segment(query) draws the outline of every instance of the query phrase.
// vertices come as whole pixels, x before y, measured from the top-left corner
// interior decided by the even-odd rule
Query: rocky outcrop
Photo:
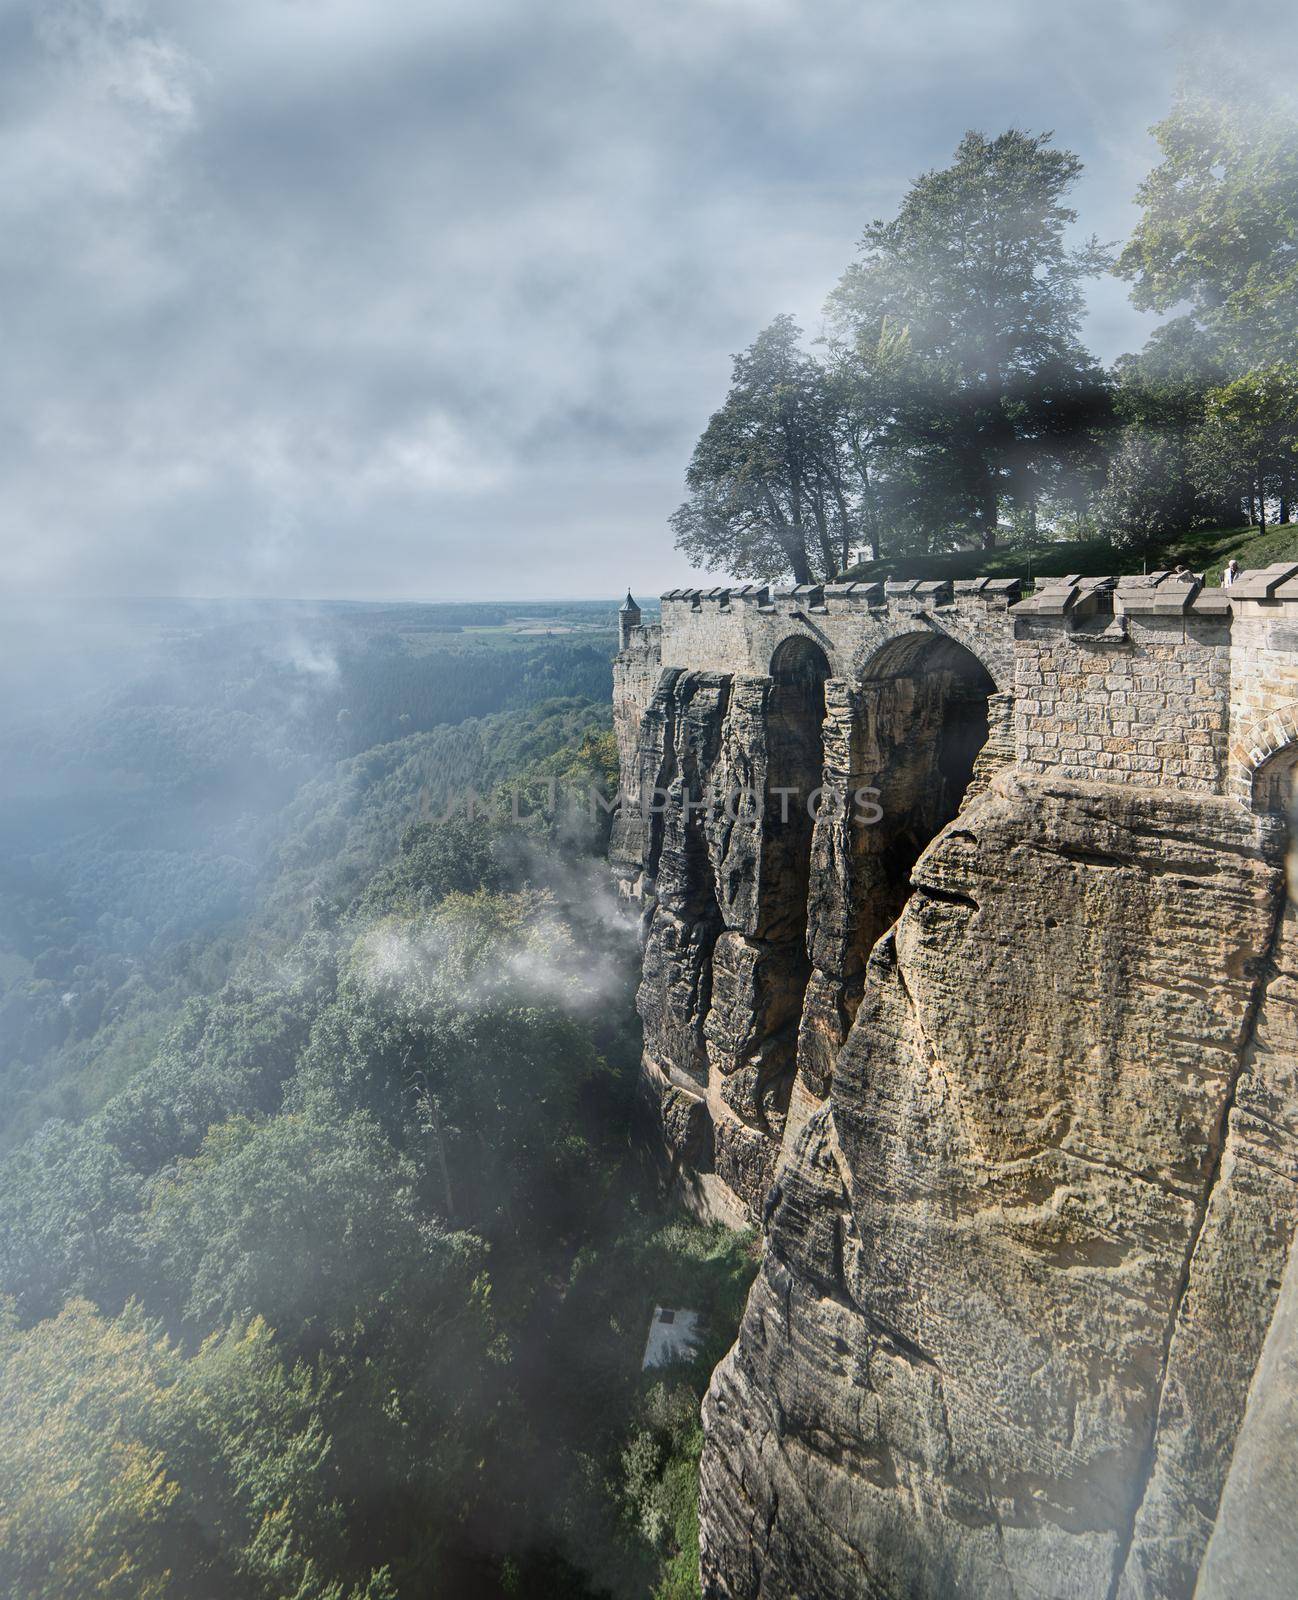
[[[664,596],[662,632],[627,630],[616,668],[620,746],[638,792],[664,784],[681,815],[621,817],[619,871],[646,911],[644,1091],[682,1188],[703,1213],[764,1221],[764,1256],[735,1348],[717,1371],[705,1407],[700,1524],[705,1587],[712,1596],[1045,1597],[1073,1600],[1169,1600],[1293,1591],[1292,1570],[1260,1545],[1284,1521],[1282,1443],[1293,1409],[1293,1326],[1274,1311],[1298,1216],[1298,914],[1282,882],[1283,815],[1298,772],[1298,566],[1281,563],[1218,591],[1173,573],[1050,581],[1024,600],[983,580],[692,590]],[[772,802],[791,780],[821,792],[815,823],[775,819]],[[729,815],[701,804],[709,785],[756,793],[756,813]]]
[[[1195,1594],[1195,1600],[1292,1600],[1298,1566],[1298,1455],[1293,1444],[1298,1436],[1298,1249],[1292,1249],[1276,1312],[1251,1387],[1246,1411]]]
[[[644,1082],[658,1114],[669,1158],[701,1211],[739,1221],[762,1204],[778,1153],[795,1061],[798,1021],[808,969],[805,916],[811,818],[791,804],[786,821],[740,800],[781,782],[793,764],[820,771],[820,715],[802,706],[786,717],[777,683],[705,673],[667,674],[645,716],[640,751],[645,792],[657,792],[657,810],[649,817],[645,872],[649,901],[645,953],[638,1005],[644,1026]],[[783,748],[786,734],[808,748]],[[804,778],[796,785],[804,797],[813,785]]]
[[[1298,1192],[1298,905],[1288,904],[1280,921],[1252,1034],[1234,1089],[1216,1179],[1209,1195],[1170,1346],[1160,1404],[1153,1471],[1141,1505],[1119,1595],[1124,1600],[1190,1593],[1204,1553],[1242,1417],[1249,1383],[1261,1352],[1293,1233]]]
[[[898,924],[874,946],[849,1036],[833,1063],[829,1097],[791,1140],[765,1205],[765,1252],[735,1348],[717,1370],[706,1402],[701,1517],[705,1592],[729,1596],[1178,1596],[1191,1594],[1276,1296],[1295,1217],[1294,926],[1268,824],[1229,800],[1022,775],[1002,770],[921,856]]]
[[[909,894],[909,870],[923,846],[957,809],[972,774],[981,783],[1004,757],[1008,696],[992,694],[991,680],[966,651],[899,664],[855,690],[829,673],[823,652],[797,645],[769,678],[667,669],[639,719],[631,791],[654,802],[618,825],[615,840],[639,838],[647,929],[639,1008],[644,1024],[644,1090],[677,1176],[698,1210],[737,1221],[759,1218],[781,1147],[829,1091],[834,1063],[861,999],[866,957]],[[989,740],[989,698],[997,702]]]

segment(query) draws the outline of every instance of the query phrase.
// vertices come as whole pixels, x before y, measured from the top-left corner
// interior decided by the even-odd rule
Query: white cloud
[[[486,583],[548,595],[685,581],[666,527],[692,440],[725,389],[730,357],[775,313],[790,309],[812,326],[866,219],[892,210],[910,176],[944,159],[967,125],[1050,127],[1089,162],[1077,199],[1084,227],[1115,238],[1131,225],[1130,191],[1153,153],[1146,129],[1165,109],[1198,3],[1046,8],[1020,0],[924,7],[853,0],[552,0],[390,0],[44,0],[10,10],[0,42],[0,284],[8,341],[0,379],[0,521],[10,582],[50,587],[219,593],[380,594],[481,591]],[[1091,330],[1108,357],[1142,336],[1120,286],[1099,290]],[[1259,0],[1233,23],[1241,50],[1266,26],[1272,63],[1291,27],[1280,5]]]

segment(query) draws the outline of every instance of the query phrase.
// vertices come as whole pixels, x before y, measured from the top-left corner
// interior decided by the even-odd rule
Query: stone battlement
[[[756,584],[670,591],[661,597],[661,663],[694,671],[737,672],[758,677],[767,674],[774,651],[790,636],[803,636],[823,650],[833,676],[857,680],[866,673],[871,654],[890,639],[926,628],[973,649],[999,683],[1012,674],[1012,631],[1007,612],[1023,591],[1019,579],[981,579],[963,580],[910,580],[901,582],[820,584],[781,589]]]
[[[981,579],[895,580],[808,584],[773,590],[769,585],[750,584],[706,589],[686,588],[669,591],[660,597],[663,605],[687,604],[694,611],[710,603],[725,611],[734,605],[755,607],[760,610],[790,610],[805,607],[822,613],[841,608],[841,603],[882,608],[890,599],[902,596],[923,598],[935,603],[950,603],[955,594],[997,594],[1017,598],[1023,588],[1021,579]]]
[[[1203,585],[1201,577],[1162,571],[1145,574],[1043,579],[1025,596],[1021,580],[981,578],[811,584],[784,588],[754,583],[672,590],[661,596],[662,623],[628,630],[620,657],[618,697],[637,726],[659,669],[766,679],[777,651],[799,637],[823,654],[828,675],[853,689],[915,670],[936,648],[947,665],[964,651],[986,671],[1000,695],[1012,697],[1013,751],[1028,772],[1221,794],[1252,805],[1257,771],[1294,742],[1298,727],[1298,564],[1278,563],[1241,574],[1230,590]]]

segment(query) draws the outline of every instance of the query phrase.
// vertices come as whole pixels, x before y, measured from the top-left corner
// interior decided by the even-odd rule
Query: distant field
[[[412,654],[419,655],[432,651],[455,650],[457,646],[508,650],[531,646],[547,640],[561,640],[605,646],[611,655],[617,646],[617,629],[615,620],[588,622],[552,622],[524,621],[520,619],[506,623],[465,626],[451,629],[399,626],[393,630],[404,642]]]

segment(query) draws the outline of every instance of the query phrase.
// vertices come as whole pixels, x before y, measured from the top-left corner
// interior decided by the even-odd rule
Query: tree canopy
[[[894,449],[917,453],[936,492],[928,509],[934,520],[953,516],[958,530],[975,532],[985,548],[995,544],[1004,509],[1031,516],[1042,499],[1077,497],[1093,482],[1102,459],[1097,435],[1109,410],[1104,376],[1080,339],[1084,280],[1107,269],[1110,254],[1094,237],[1070,248],[1064,237],[1077,215],[1063,200],[1082,170],[1074,153],[1053,147],[1050,135],[1010,130],[993,139],[972,131],[963,138],[949,167],[924,174],[912,184],[893,220],[871,222],[861,240],[861,258],[848,268],[826,307],[835,339],[859,352],[872,350],[889,326],[906,328],[910,360],[896,375]],[[933,456],[940,455],[947,470],[931,474]]]
[[[985,547],[995,544],[1004,515],[1034,521],[1039,506],[1076,502],[1099,483],[1110,403],[1106,378],[1081,341],[1082,283],[1108,266],[1109,254],[1094,238],[1072,247],[1064,238],[1076,215],[1063,201],[1081,171],[1077,156],[1052,146],[1050,137],[1011,130],[994,139],[967,133],[949,166],[915,180],[892,221],[874,220],[864,232],[860,254],[828,299],[825,360],[803,349],[795,320],[779,316],[735,362],[731,391],[696,445],[686,478],[689,497],[673,518],[678,544],[696,563],[748,576],[826,577],[845,566],[853,544],[864,543],[877,555],[888,531],[923,546],[975,536]]]
[[[1117,259],[1095,236],[1078,239],[1070,197],[1082,162],[1045,132],[966,133],[949,164],[914,179],[892,218],[871,221],[852,262],[828,298],[819,350],[806,347],[794,319],[780,315],[734,363],[732,388],[697,443],[686,477],[688,497],[672,519],[679,547],[702,568],[801,582],[832,576],[858,547],[871,559],[1050,537],[1100,534],[1139,548],[1201,527],[1292,516],[1295,452],[1283,419],[1298,336],[1298,118],[1262,98],[1184,93],[1154,130],[1163,158],[1137,191],[1143,217]],[[1136,306],[1173,315],[1153,331],[1144,349],[1102,370],[1081,337],[1086,281],[1111,269],[1131,281]]]
[[[738,576],[773,577],[789,571],[798,584],[829,575],[843,565],[854,525],[847,501],[842,447],[846,394],[799,344],[802,332],[791,316],[778,316],[734,362],[731,390],[697,442],[686,476],[689,497],[672,518],[679,546],[701,566],[724,566]]]
[[[1292,358],[1298,321],[1298,119],[1291,110],[1250,86],[1247,92],[1228,96],[1182,89],[1168,115],[1152,129],[1163,158],[1140,186],[1136,198],[1144,213],[1117,262],[1117,271],[1133,283],[1132,300],[1139,307],[1168,313],[1188,302],[1190,316],[1220,347],[1237,369]]]

